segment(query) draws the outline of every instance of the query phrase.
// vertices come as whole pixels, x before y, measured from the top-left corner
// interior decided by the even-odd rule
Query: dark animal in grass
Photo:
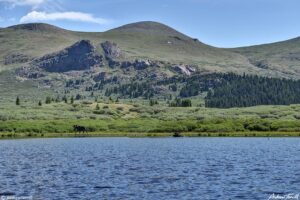
[[[183,137],[183,135],[179,132],[175,132],[173,135],[173,137]]]
[[[74,132],[82,133],[80,132],[85,133],[87,132],[87,128],[83,126],[75,125],[73,126]]]

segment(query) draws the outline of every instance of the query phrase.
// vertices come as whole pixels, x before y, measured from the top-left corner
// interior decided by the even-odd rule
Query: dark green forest
[[[251,75],[239,75],[232,73],[209,73],[205,74],[197,73],[191,76],[179,76],[157,81],[153,81],[149,80],[144,82],[135,80],[130,83],[121,84],[116,77],[106,80],[102,80],[90,87],[86,87],[86,91],[104,90],[105,96],[109,97],[114,94],[118,97],[127,99],[128,98],[160,99],[169,100],[169,105],[173,107],[187,107],[191,106],[189,98],[203,94],[203,95],[207,94],[205,98],[205,106],[208,107],[222,108],[239,107],[246,107],[260,105],[287,105],[300,103],[300,80],[273,78]],[[82,80],[77,80],[75,81],[70,81],[65,85],[68,87],[75,87],[81,84]]]
[[[233,74],[227,74],[225,75],[220,75],[221,82],[211,89],[209,89],[205,102],[206,107],[226,108],[235,107],[246,107],[260,105],[284,105],[295,104],[300,103],[300,81],[290,80],[284,79],[270,78],[255,76],[240,76]]]

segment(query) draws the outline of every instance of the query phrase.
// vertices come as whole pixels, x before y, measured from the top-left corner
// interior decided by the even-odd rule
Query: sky
[[[219,47],[237,47],[268,43],[285,40],[300,36],[300,0],[0,0],[0,28],[22,23],[43,22],[58,26],[66,29],[78,31],[91,31],[95,32],[104,31],[129,23],[141,21],[155,21],[163,23],[193,38],[197,38],[201,41],[207,44]]]

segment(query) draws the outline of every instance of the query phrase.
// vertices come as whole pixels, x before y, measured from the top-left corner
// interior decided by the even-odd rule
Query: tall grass
[[[80,125],[86,127],[89,132],[138,132],[159,133],[188,132],[195,132],[199,133],[216,132],[226,133],[233,132],[266,132],[270,131],[277,132],[275,131],[286,132],[296,132],[300,131],[300,121],[280,121],[278,120],[274,121],[258,119],[242,120],[205,120],[201,121],[193,120],[179,120],[167,121],[155,119],[117,119],[103,120],[81,119],[83,120],[75,119],[70,120],[9,120],[0,122],[0,132],[23,133],[69,133],[73,132],[73,125]]]

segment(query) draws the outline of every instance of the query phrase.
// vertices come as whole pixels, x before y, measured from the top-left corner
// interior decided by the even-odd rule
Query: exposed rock
[[[50,54],[42,57],[33,61],[31,65],[37,66],[49,72],[65,72],[75,70],[87,70],[93,67],[102,65],[103,60],[102,56],[97,54],[93,46],[90,41],[86,40],[82,40],[65,49],[56,53]]]
[[[128,67],[133,66],[133,63],[129,61],[123,61],[121,64],[121,68],[130,68]]]
[[[100,72],[98,75],[94,76],[93,80],[97,82],[98,82],[105,79],[106,73],[107,72]]]
[[[108,59],[108,63],[111,68],[117,67],[121,65],[122,64],[118,61],[112,60],[113,59]]]
[[[151,73],[150,72],[149,76],[151,80],[162,80],[167,78],[168,76],[166,73],[158,71],[156,71]]]
[[[101,43],[101,45],[104,51],[106,58],[113,59],[120,58],[122,56],[122,52],[121,50],[116,43],[108,41],[107,41],[103,43]]]
[[[39,78],[47,76],[44,73],[33,67],[30,67],[26,66],[24,67],[19,68],[16,70],[16,74],[21,77],[26,78],[33,79],[37,79]]]
[[[136,59],[133,65],[136,70],[141,70],[145,69],[149,67],[153,67],[156,66],[155,62],[153,62],[149,60],[144,60],[138,59],[137,61]]]
[[[196,72],[196,66],[187,65],[186,68],[189,72],[193,73]]]
[[[108,41],[105,42],[100,44],[105,54],[105,57],[108,61],[109,66],[113,68],[121,65],[122,64],[118,61],[116,60],[122,57],[122,52],[121,50],[116,43]]]
[[[16,63],[24,63],[28,62],[31,58],[29,56],[19,53],[15,53],[13,54],[9,54],[4,57],[4,64],[7,65],[13,64]]]
[[[257,67],[263,69],[268,69],[269,67],[269,65],[267,61],[265,60],[261,60],[257,61],[253,60],[249,60],[251,64],[252,64]]]
[[[176,72],[187,75],[191,75],[192,73],[196,72],[196,68],[194,66],[188,65],[174,65],[173,68]]]
[[[77,71],[72,71],[64,72],[64,75],[66,75],[70,77],[80,77],[89,76],[91,73],[92,75],[92,73],[91,69],[90,71],[86,71],[82,70],[84,71],[79,71],[75,70]]]
[[[158,64],[156,62],[149,60],[138,59],[133,62],[131,61],[125,61],[121,62],[120,66],[122,67],[120,68],[125,68],[134,67],[134,69],[139,70],[143,70],[149,67],[158,67]]]

